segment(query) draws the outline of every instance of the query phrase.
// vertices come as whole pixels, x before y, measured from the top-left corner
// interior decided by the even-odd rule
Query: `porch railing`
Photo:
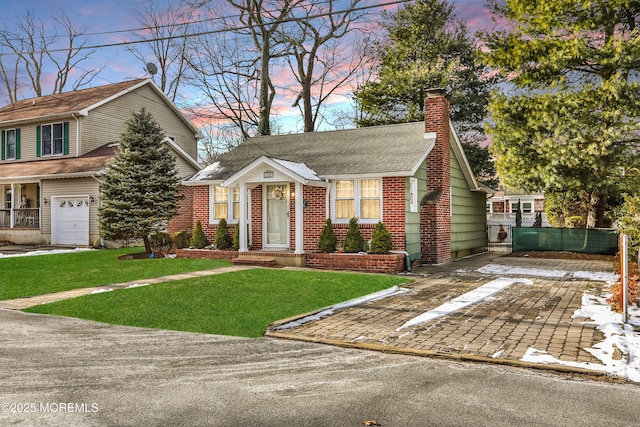
[[[32,228],[36,229],[40,227],[40,208],[21,208],[19,209],[13,209],[13,228]],[[0,209],[0,228],[12,228],[11,217],[12,209]]]

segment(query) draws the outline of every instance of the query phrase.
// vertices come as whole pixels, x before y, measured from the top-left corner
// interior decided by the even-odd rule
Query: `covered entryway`
[[[89,195],[85,196],[66,196],[52,197],[51,219],[52,223],[52,244],[63,245],[80,245],[85,246],[89,245]]]

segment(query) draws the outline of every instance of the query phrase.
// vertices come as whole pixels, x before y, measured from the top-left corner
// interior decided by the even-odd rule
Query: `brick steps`
[[[242,257],[232,258],[231,261],[233,265],[250,265],[255,266],[268,267],[272,268],[277,266],[275,258],[270,257],[252,256],[244,256]]]

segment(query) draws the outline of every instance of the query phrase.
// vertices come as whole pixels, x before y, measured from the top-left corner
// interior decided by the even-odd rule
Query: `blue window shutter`
[[[1,133],[1,160],[5,160],[6,158],[6,131],[3,130]]]
[[[69,152],[69,122],[64,122],[63,125],[63,139],[64,137],[63,144],[63,154],[68,156]]]
[[[39,125],[37,126],[36,127],[36,155],[37,157],[41,157],[41,126]]]
[[[16,129],[15,130],[15,160],[20,159],[20,129],[18,128]]]

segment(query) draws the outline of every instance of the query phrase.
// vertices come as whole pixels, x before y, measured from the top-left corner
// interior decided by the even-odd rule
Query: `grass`
[[[98,250],[33,256],[0,258],[0,300],[26,297],[73,289],[125,282],[193,271],[215,268],[230,265],[229,261],[196,259],[158,259],[118,260],[119,255],[142,252],[143,248],[125,248],[121,249]]]
[[[256,337],[262,336],[271,322],[308,312],[394,286],[407,281],[405,278],[394,276],[306,271],[256,269],[199,278],[107,292],[34,307],[24,311],[75,317],[115,324],[235,336]]]

